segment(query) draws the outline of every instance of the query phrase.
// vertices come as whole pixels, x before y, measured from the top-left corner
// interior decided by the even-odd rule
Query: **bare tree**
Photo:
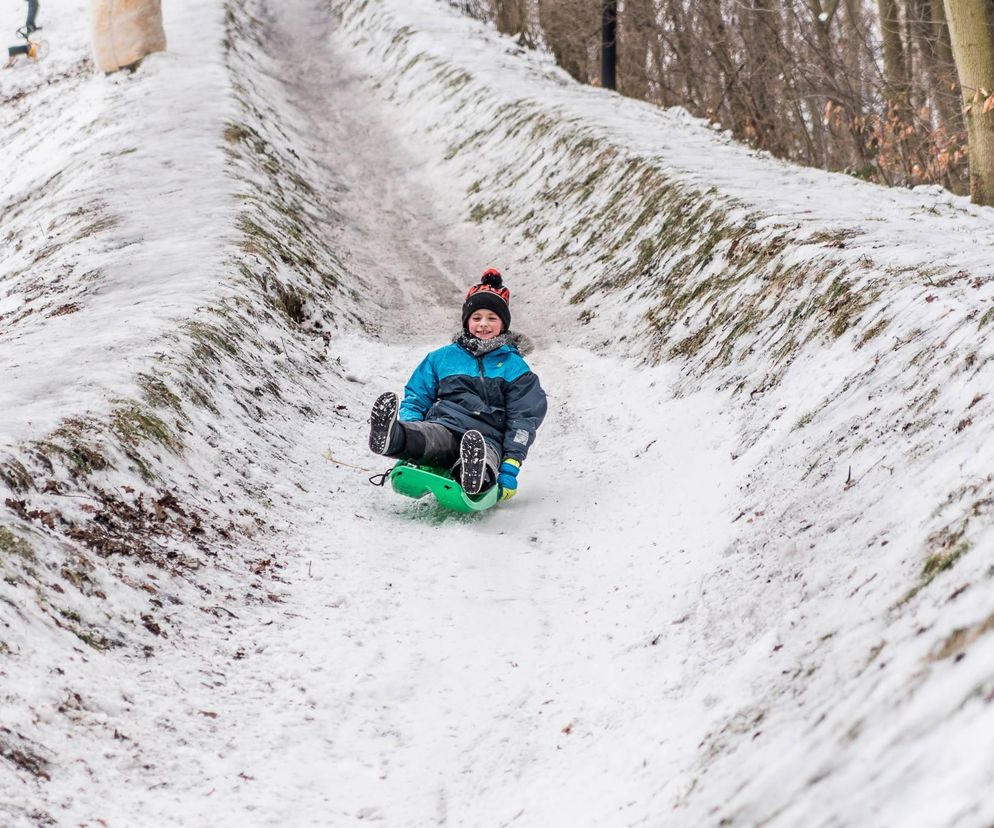
[[[972,200],[978,204],[994,206],[994,30],[988,0],[945,0],[953,53],[962,91],[969,141],[970,192]]]
[[[516,35],[524,34],[527,29],[527,9],[525,0],[490,0],[491,5],[496,25],[499,31],[505,34]]]
[[[581,82],[590,83],[594,80],[600,36],[600,4],[598,0],[539,0],[539,20],[546,41],[557,61],[568,73]]]
[[[653,0],[626,0],[619,11],[618,20],[618,41],[624,43],[624,48],[619,50],[618,61],[619,91],[624,95],[645,100],[651,100],[655,97],[650,84],[650,70],[654,59],[652,46],[655,41],[656,24],[655,5]]]
[[[889,105],[895,109],[907,107],[909,90],[904,46],[901,35],[901,21],[899,16],[897,0],[877,0],[878,4],[883,48],[885,91]]]
[[[938,182],[960,193],[967,190],[966,129],[956,91],[950,36],[943,0],[624,0],[618,3],[618,48],[617,87],[620,92],[664,106],[679,105],[732,131],[737,138],[781,157],[897,186]],[[598,83],[601,0],[448,0],[489,4],[490,16],[502,31],[530,30],[572,76],[583,83]],[[994,9],[994,0],[973,1]]]

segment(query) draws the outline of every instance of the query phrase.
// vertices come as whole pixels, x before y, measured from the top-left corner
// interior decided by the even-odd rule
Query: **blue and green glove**
[[[499,501],[505,501],[510,499],[516,494],[517,486],[517,476],[520,470],[521,465],[520,461],[510,458],[505,458],[500,465],[498,477],[499,495]]]

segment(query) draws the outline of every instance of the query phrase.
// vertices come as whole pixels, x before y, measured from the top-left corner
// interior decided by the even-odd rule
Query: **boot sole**
[[[372,408],[370,418],[369,448],[374,453],[382,455],[388,450],[397,418],[398,402],[397,395],[391,392],[386,392],[376,399]]]
[[[482,486],[486,469],[486,446],[483,436],[478,431],[472,430],[464,434],[460,442],[461,483],[463,490],[470,495],[478,494]]]

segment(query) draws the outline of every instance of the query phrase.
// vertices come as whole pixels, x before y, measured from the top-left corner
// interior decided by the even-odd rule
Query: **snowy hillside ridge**
[[[38,634],[59,641],[41,662],[66,660],[60,653],[82,645],[98,654],[121,646],[145,656],[192,624],[203,624],[202,597],[227,582],[232,593],[273,574],[277,565],[230,557],[232,543],[273,530],[265,511],[278,501],[273,482],[288,477],[287,420],[314,417],[329,401],[313,380],[343,370],[323,363],[328,334],[355,324],[355,292],[344,269],[317,234],[333,214],[320,194],[321,174],[304,156],[293,130],[293,108],[259,66],[267,61],[254,18],[236,3],[213,28],[193,13],[184,18],[190,45],[224,39],[228,79],[169,54],[150,57],[134,75],[92,76],[85,57],[59,83],[28,85],[12,105],[15,117],[4,134],[20,163],[6,170],[4,224],[9,228],[0,298],[0,346],[12,359],[4,390],[20,405],[6,405],[0,460],[0,569],[0,616],[5,621],[0,656],[28,659]],[[184,143],[182,166],[154,153],[173,148],[167,139],[141,146],[122,125],[158,122],[165,95],[188,94],[184,74],[193,72],[202,94],[180,129],[183,140],[203,145],[196,161]],[[0,752],[32,776],[47,779],[58,730],[47,746],[6,728],[0,731]],[[50,135],[27,119],[61,118],[62,140],[81,147],[66,167],[55,168]]]
[[[217,436],[230,426],[252,445],[260,435],[277,452],[280,437],[262,424],[283,405],[313,413],[307,402],[295,399],[304,374],[315,375],[328,333],[357,318],[347,310],[355,305],[344,269],[318,237],[322,209],[329,215],[308,179],[319,178],[295,150],[287,119],[292,110],[266,87],[264,73],[247,71],[245,63],[265,61],[248,15],[228,13],[225,41],[232,78],[230,115],[222,134],[206,135],[224,152],[201,185],[232,178],[230,229],[221,224],[204,228],[236,239],[233,245],[216,236],[202,240],[227,252],[216,267],[193,260],[185,265],[193,270],[207,269],[218,282],[210,298],[157,333],[146,328],[139,335],[154,334],[154,356],[133,376],[114,380],[121,385],[108,389],[112,407],[105,417],[94,413],[64,417],[56,429],[20,444],[5,445],[0,477],[7,490],[8,508],[23,518],[32,518],[31,540],[44,547],[46,534],[60,531],[85,540],[98,553],[119,552],[115,528],[107,528],[102,511],[89,517],[60,499],[79,489],[116,505],[140,525],[129,527],[138,534],[149,513],[130,503],[121,505],[120,483],[143,484],[128,500],[152,508],[152,503],[182,485],[175,458],[213,458],[216,465],[231,462],[232,447]],[[18,311],[4,314],[5,338],[45,316],[85,315],[87,283],[103,275],[91,270],[74,280],[51,277],[60,267],[69,273],[98,246],[117,247],[113,229],[127,220],[114,212],[117,205],[94,201],[76,211],[44,190],[28,203],[33,216],[76,214],[86,227],[53,247],[20,251],[28,266],[4,280],[8,296],[19,288],[25,293]],[[149,77],[168,70],[152,58],[132,78],[90,79],[89,86],[124,85],[129,94],[112,101],[112,106],[136,107]],[[65,189],[80,190],[85,180],[106,178],[109,174],[81,161],[77,168],[57,171]],[[176,527],[201,532],[209,513],[180,499],[195,521],[175,520]],[[129,249],[119,265],[133,281],[141,280],[141,261]],[[192,240],[184,234],[193,229],[175,220],[169,246],[183,250]],[[35,163],[30,146],[20,153],[27,169]],[[127,117],[112,110],[98,113],[101,121]],[[265,492],[246,484],[246,491],[265,502]],[[200,198],[203,185],[190,195]]]

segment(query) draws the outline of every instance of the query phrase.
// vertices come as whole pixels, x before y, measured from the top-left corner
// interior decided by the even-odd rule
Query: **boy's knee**
[[[405,459],[419,460],[428,465],[447,467],[457,459],[459,443],[453,434],[445,427],[437,423],[421,421],[401,423],[404,429],[406,444],[402,454]]]

